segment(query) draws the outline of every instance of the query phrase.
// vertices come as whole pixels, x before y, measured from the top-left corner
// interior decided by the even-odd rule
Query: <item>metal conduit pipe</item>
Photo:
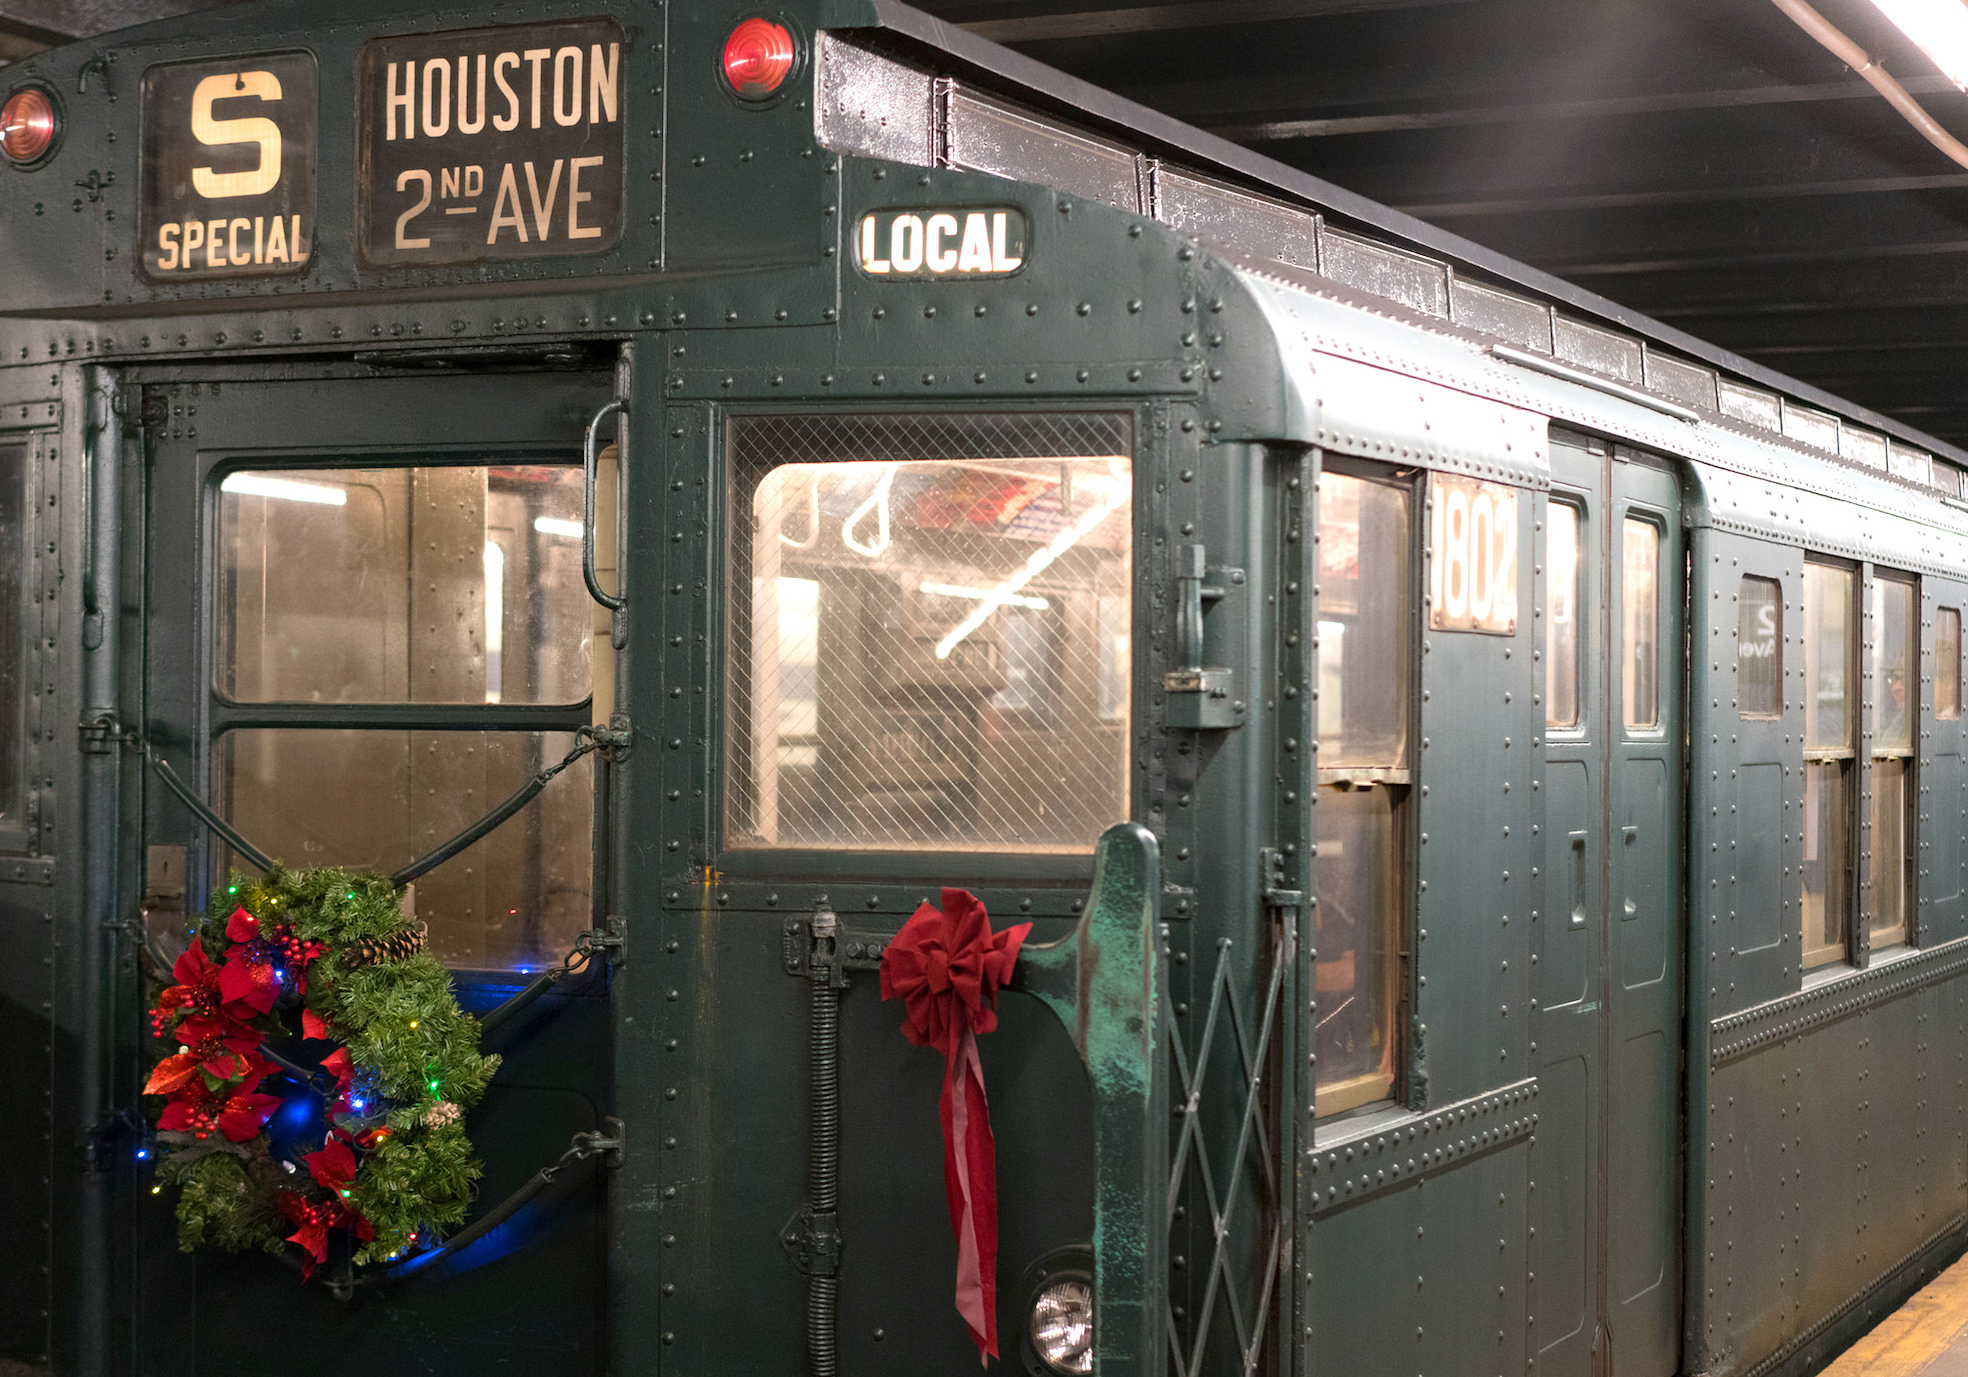
[[[121,761],[117,746],[107,740],[86,745],[83,760],[83,898],[79,938],[78,1007],[71,1012],[77,1029],[76,1125],[87,1149],[79,1199],[76,1252],[79,1270],[74,1308],[76,1370],[91,1375],[107,1371],[112,1317],[109,1265],[108,1205],[117,1163],[101,1159],[113,1140],[97,1132],[115,1098],[111,1029],[118,1029],[114,946],[108,939],[118,915],[120,781]],[[118,552],[122,466],[115,384],[106,370],[86,369],[82,486],[85,557],[82,689],[85,722],[115,715],[118,705]]]
[[[1773,0],[1774,4],[1797,24],[1877,90],[1911,124],[1933,145],[1957,164],[1968,168],[1968,147],[1937,123],[1879,63],[1848,36],[1829,22],[1804,0]]]
[[[839,920],[831,909],[821,908],[812,919],[810,1050],[811,1144],[809,1162],[809,1238],[812,1244],[808,1292],[807,1335],[810,1377],[837,1377],[838,1217],[839,1177],[839,990],[835,952]]]

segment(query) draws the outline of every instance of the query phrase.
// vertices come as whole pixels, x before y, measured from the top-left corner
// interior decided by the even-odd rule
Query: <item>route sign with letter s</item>
[[[160,65],[145,73],[142,101],[142,180],[139,223],[142,273],[156,283],[298,274],[312,257],[316,226],[317,69],[310,53],[276,53]]]

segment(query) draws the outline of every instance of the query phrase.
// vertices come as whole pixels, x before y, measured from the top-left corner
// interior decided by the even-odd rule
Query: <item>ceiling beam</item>
[[[1000,43],[1011,44],[1226,26],[1468,3],[1472,0],[1185,0],[1175,3],[1060,12],[1056,11],[990,18],[951,19],[978,36]]]
[[[1219,136],[1241,142],[1265,142],[1362,134],[1539,122],[1563,119],[1614,119],[1637,115],[1877,98],[1872,88],[1863,82],[1832,82],[1688,91],[1455,109],[1230,123],[1212,122],[1203,125]],[[1914,94],[1936,94],[1956,91],[1952,83],[1938,76],[1909,78],[1901,84]]]
[[[1395,203],[1394,208],[1425,220],[1543,214],[1552,212],[1854,195],[1865,196],[1968,187],[1968,172],[1909,176],[1879,177],[1753,185],[1668,188],[1653,190],[1517,196],[1451,201]]]

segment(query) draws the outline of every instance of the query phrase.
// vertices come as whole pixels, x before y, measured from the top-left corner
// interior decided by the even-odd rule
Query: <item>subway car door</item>
[[[143,393],[150,474],[142,525],[129,521],[125,559],[143,568],[145,635],[127,637],[143,680],[125,689],[149,743],[251,843],[291,865],[396,869],[449,839],[571,749],[577,731],[612,709],[613,658],[582,581],[582,428],[615,390],[606,369],[409,377],[344,367],[328,375],[274,382],[221,377],[150,384]],[[361,1280],[344,1299],[264,1253],[179,1252],[173,1190],[142,1180],[129,1222],[137,1262],[127,1276],[133,1369],[161,1377],[213,1374],[474,1371],[486,1368],[567,1377],[604,1370],[605,1233],[602,1172],[579,1169],[556,1206],[463,1259],[384,1286]],[[466,1008],[482,1014],[562,957],[596,914],[594,756],[574,764],[501,828],[416,881],[411,901]],[[611,1113],[606,986],[598,968],[571,979],[485,1038],[505,1062],[467,1126],[485,1169],[474,1214],[502,1200]],[[137,812],[146,856],[145,937],[159,960],[181,949],[211,886],[241,862],[148,776]],[[322,1131],[299,1092],[270,1125],[276,1158],[309,1150]]]
[[[1680,1200],[1680,726],[1682,553],[1675,480],[1659,467],[1615,455],[1606,442],[1553,430],[1551,454],[1553,486],[1544,521],[1546,701],[1546,848],[1537,987],[1541,1124],[1534,1150],[1534,1348],[1545,1377],[1665,1377],[1678,1369]]]
[[[1606,1165],[1606,1282],[1612,1377],[1666,1377],[1679,1369],[1681,1193],[1680,1177],[1683,728],[1681,694],[1684,566],[1678,485],[1671,472],[1621,448],[1611,462],[1606,546],[1609,632],[1607,809],[1607,1138],[1600,1157]]]

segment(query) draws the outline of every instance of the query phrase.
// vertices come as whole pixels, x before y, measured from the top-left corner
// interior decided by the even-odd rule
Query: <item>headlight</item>
[[[1093,1294],[1091,1284],[1083,1277],[1066,1273],[1044,1283],[1034,1299],[1030,1321],[1030,1334],[1035,1351],[1048,1371],[1061,1374],[1090,1374],[1093,1370]]]

